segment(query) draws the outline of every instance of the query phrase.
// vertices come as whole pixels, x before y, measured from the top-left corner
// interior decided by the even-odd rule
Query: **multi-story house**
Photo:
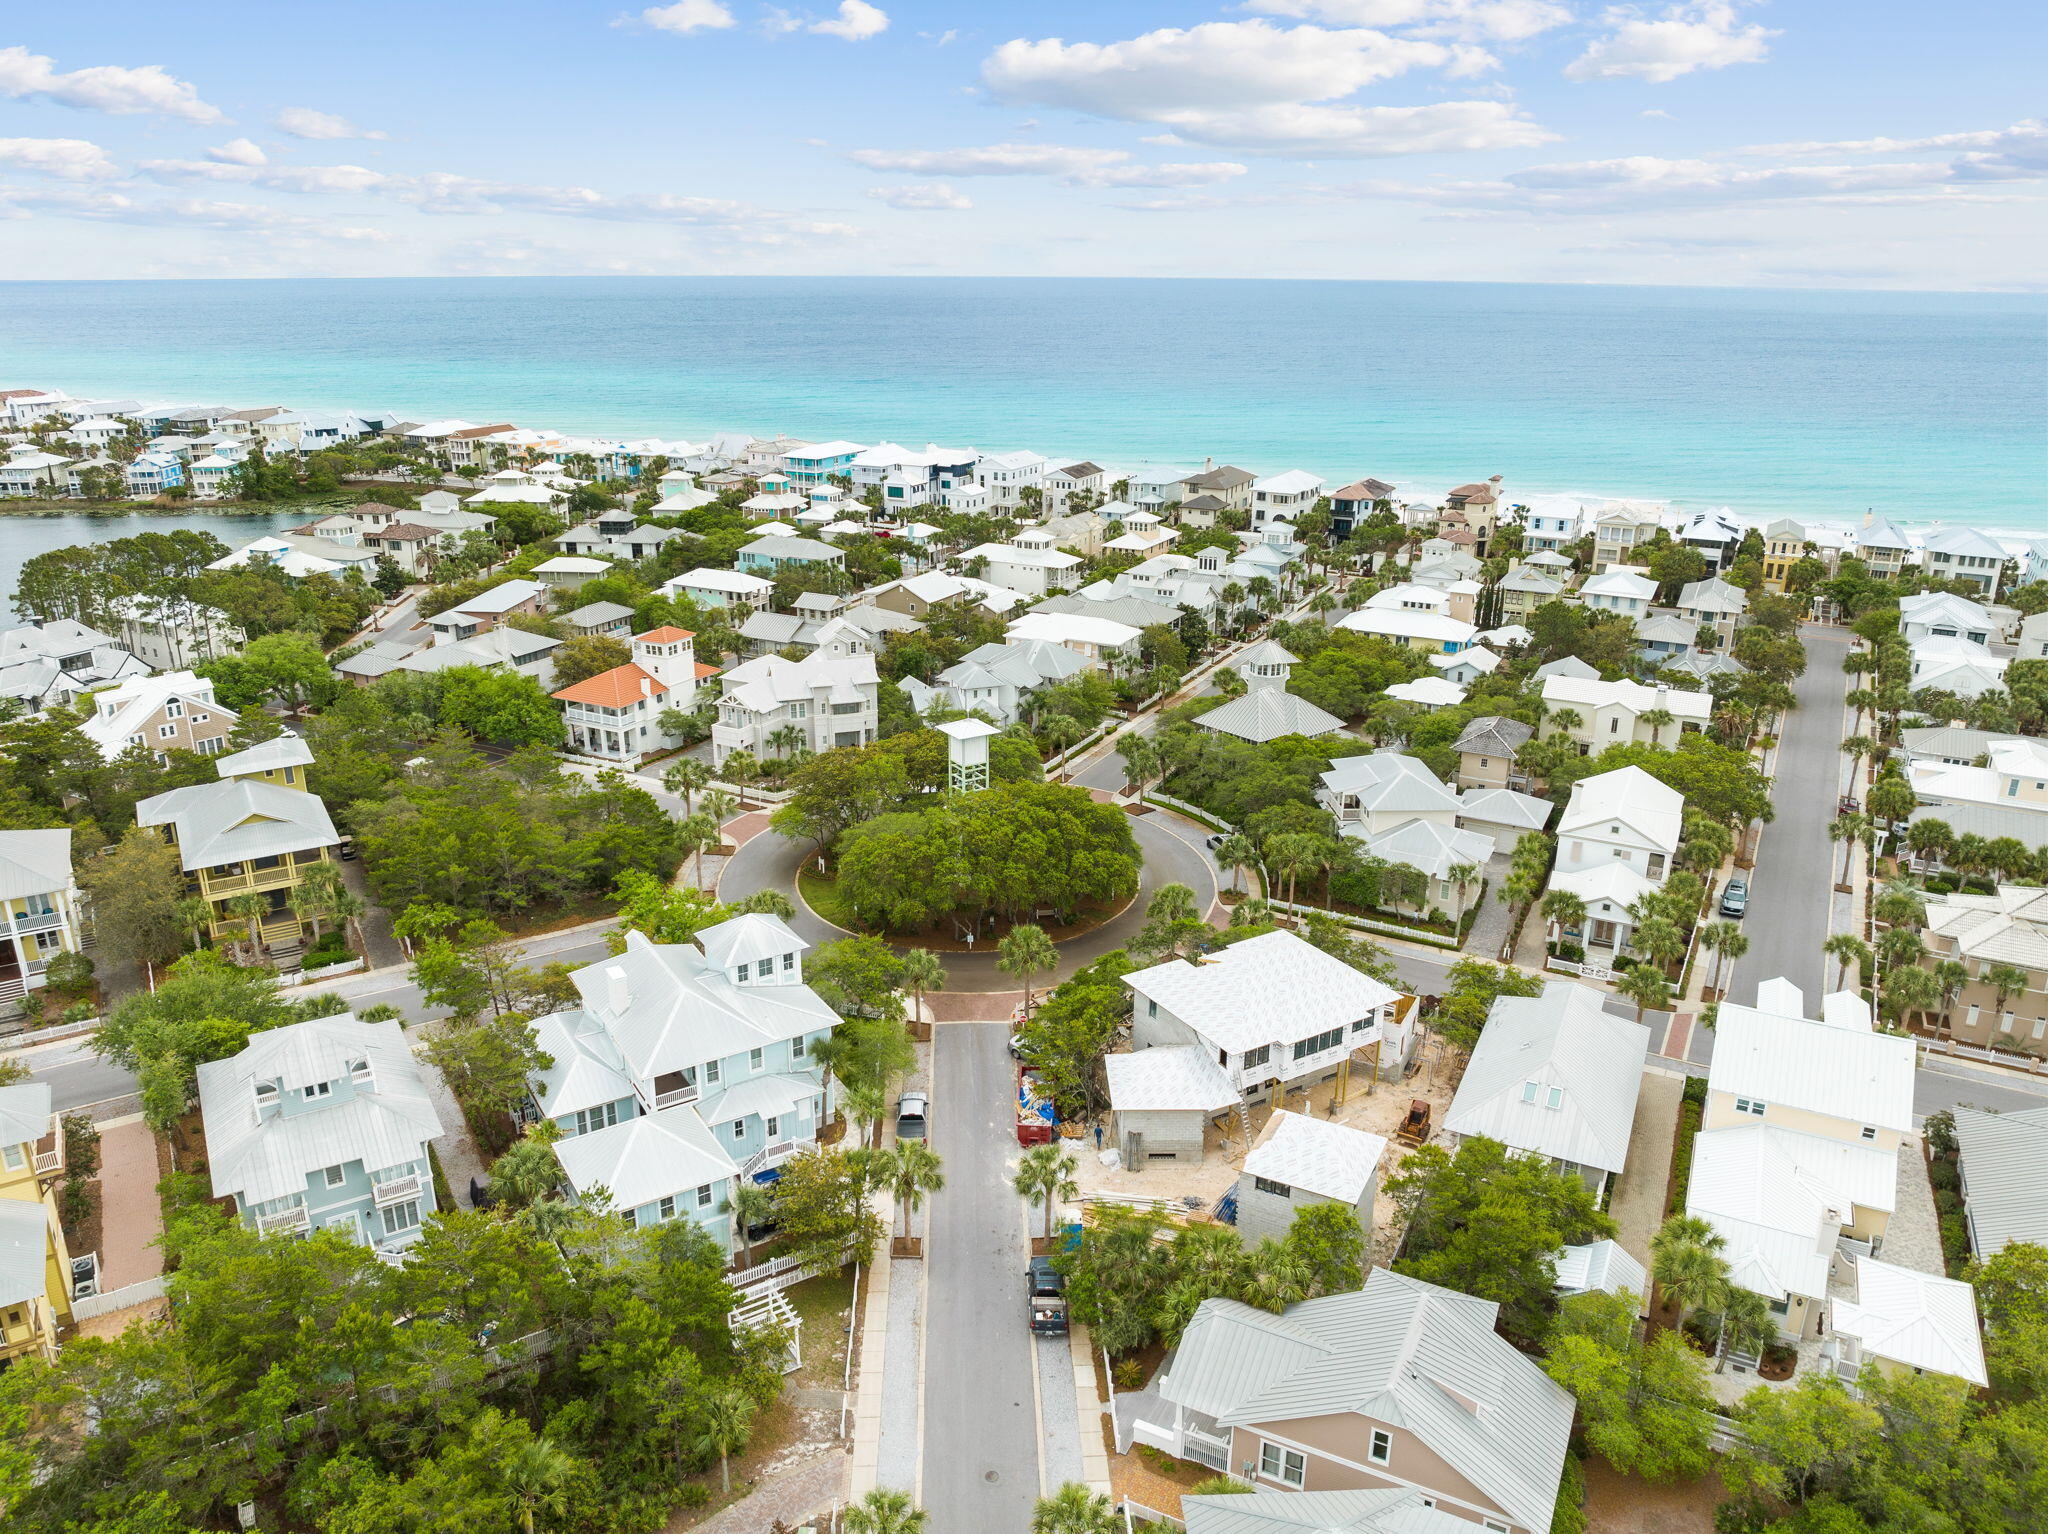
[[[1557,828],[1557,854],[1549,882],[1550,889],[1569,891],[1585,902],[1588,915],[1581,934],[1585,945],[1619,952],[1627,946],[1638,920],[1634,910],[1641,896],[1664,885],[1679,847],[1684,807],[1683,797],[1636,766],[1631,766],[1579,780],[1574,786]]]
[[[1669,745],[1683,732],[1704,729],[1711,717],[1713,702],[1711,694],[1623,680],[1612,682],[1561,674],[1543,676],[1542,698],[1547,711],[1550,733],[1564,733],[1577,743],[1583,754],[1594,754],[1612,744],[1634,742]],[[1673,717],[1668,723],[1644,718],[1660,711]]]
[[[1193,471],[1183,468],[1154,467],[1130,471],[1127,498],[1134,507],[1166,515],[1168,506],[1177,507],[1190,495],[1185,483]]]
[[[1600,573],[1615,565],[1632,565],[1639,545],[1646,543],[1663,524],[1661,517],[1655,512],[1627,505],[1618,505],[1600,513],[1594,521],[1594,573]]]
[[[181,751],[216,757],[228,749],[228,737],[238,719],[234,712],[217,702],[213,682],[187,670],[137,676],[91,695],[92,714],[81,722],[80,728],[109,762],[134,747],[153,754],[160,763],[168,762],[168,752]]]
[[[1048,470],[1043,481],[1043,510],[1050,515],[1065,509],[1071,499],[1078,493],[1099,502],[1107,499],[1113,482],[1113,472],[1089,459]]]
[[[699,668],[695,660],[692,633],[672,626],[662,626],[632,637],[632,661],[552,693],[563,705],[570,750],[618,765],[634,765],[647,754],[674,748],[682,738],[662,729],[660,715],[671,709],[687,712],[694,707]],[[706,665],[701,672],[712,675],[716,668]]]
[[[2003,567],[2007,557],[2001,545],[1975,529],[1953,525],[1940,528],[1927,535],[1922,549],[1922,568],[1932,578],[1964,581],[1972,585],[1988,597],[1996,597]]]
[[[0,952],[0,1001],[11,1001],[45,984],[48,963],[60,952],[82,950],[83,944],[79,894],[72,873],[70,828],[0,831]]]
[[[151,451],[139,455],[123,469],[128,495],[135,499],[147,499],[162,495],[185,484],[185,468],[183,460],[176,453]]]
[[[0,630],[0,697],[14,699],[30,712],[73,705],[81,695],[121,679],[145,676],[149,667],[110,636],[70,619],[54,619],[47,623]]]
[[[1255,480],[1252,487],[1253,526],[1262,528],[1276,522],[1289,522],[1313,508],[1323,489],[1324,480],[1303,470],[1291,470]]]
[[[187,478],[193,500],[214,501],[228,498],[234,491],[237,475],[242,462],[242,454],[216,450],[193,460],[189,467]]]
[[[1685,583],[1679,591],[1676,609],[1679,616],[1704,627],[1711,627],[1720,635],[1724,643],[1732,641],[1734,632],[1746,610],[1747,596],[1738,588],[1716,577]]]
[[[1782,595],[1787,589],[1790,572],[1808,553],[1808,545],[1814,540],[1802,524],[1789,517],[1771,522],[1763,531],[1764,553],[1762,564],[1762,577],[1765,588]]]
[[[885,512],[894,515],[909,507],[942,504],[946,492],[957,487],[974,485],[977,455],[970,450],[949,450],[930,443],[920,452],[887,441],[865,450],[854,458],[845,471],[856,493],[879,489]]]
[[[1495,475],[1488,480],[1461,485],[1447,492],[1445,499],[1446,513],[1461,517],[1473,536],[1475,553],[1482,558],[1486,557],[1497,528],[1502,507],[1500,492],[1503,476]]]
[[[1341,540],[1347,537],[1360,525],[1367,521],[1380,506],[1392,507],[1397,493],[1397,487],[1369,476],[1329,492],[1332,540]]]
[[[2048,612],[2031,614],[2021,622],[2018,632],[2015,659],[2024,660],[2037,660],[2048,659]]]
[[[2048,895],[2038,888],[2003,885],[1992,895],[1950,894],[1929,903],[1923,967],[1931,968],[1949,960],[1962,962],[1970,978],[1948,1001],[1940,1015],[1940,1032],[1965,1042],[2014,1050],[2048,1049],[2048,937]],[[2048,824],[2048,798],[2042,799],[2044,824]]]
[[[1567,590],[1564,582],[1533,567],[1524,565],[1510,571],[1495,586],[1503,620],[1509,623],[1525,618],[1545,603],[1561,599]]]
[[[1336,960],[1291,932],[1279,931],[1233,944],[1196,964],[1177,959],[1126,975],[1125,984],[1133,995],[1133,1051],[1197,1046],[1221,1069],[1242,1102],[1278,1101],[1283,1093],[1335,1077],[1355,1052],[1387,1044],[1393,1057],[1405,1056],[1406,1021],[1400,993]]]
[[[1656,583],[1634,567],[1610,566],[1586,581],[1580,589],[1579,598],[1586,607],[1639,620],[1646,615],[1655,599]]]
[[[1461,788],[1492,789],[1519,789],[1527,787],[1527,777],[1518,767],[1516,755],[1536,732],[1528,723],[1501,716],[1485,716],[1470,720],[1452,747],[1458,758],[1456,782]]]
[[[262,1235],[307,1235],[316,1230],[334,1230],[383,1254],[397,1255],[418,1238],[426,1218],[437,1211],[429,1147],[445,1131],[400,1022],[367,1023],[345,1012],[256,1032],[239,1054],[198,1066],[197,1077],[213,1194],[231,1198],[242,1221]]]
[[[1980,646],[1987,646],[1998,633],[1998,626],[1989,612],[1981,605],[1950,593],[1925,592],[1900,599],[1898,623],[1900,635],[1910,644],[1932,638],[1963,639]]]
[[[32,1355],[55,1359],[60,1332],[72,1324],[72,1264],[57,1207],[56,1186],[64,1171],[63,1135],[52,1113],[52,1090],[46,1082],[22,1082],[0,1087],[0,1371],[18,1359]]]
[[[1525,553],[1560,552],[1574,547],[1582,535],[1583,512],[1580,508],[1546,499],[1531,507],[1524,523],[1523,546]]]
[[[818,444],[802,444],[790,448],[782,454],[780,466],[795,486],[806,488],[825,485],[834,477],[849,477],[851,467],[863,450],[862,444],[839,440]]]
[[[1613,1179],[1623,1173],[1650,1041],[1648,1028],[1604,1011],[1605,992],[1570,980],[1552,979],[1538,997],[1500,996],[1494,1003],[1442,1125],[1450,1146],[1481,1135],[1507,1146],[1511,1153],[1548,1162],[1553,1168],[1579,1177],[1602,1202]]]
[[[730,605],[762,605],[773,595],[774,583],[768,578],[739,571],[698,567],[666,581],[659,588],[663,595],[684,597],[700,606],[723,607]]]
[[[1042,489],[1050,465],[1043,456],[1027,450],[979,455],[975,471],[977,483],[988,492],[990,508],[1001,511],[1013,511],[1023,505],[1021,492],[1027,489]]]
[[[787,755],[784,732],[792,730],[804,749],[814,752],[873,743],[878,727],[879,679],[870,642],[851,630],[796,662],[772,655],[746,661],[718,675],[722,692],[712,733],[714,761],[721,764],[734,752],[744,750],[759,758]]]
[[[1189,1529],[1251,1534],[1262,1509],[1283,1505],[1286,1493],[1303,1493],[1305,1518],[1276,1528],[1438,1533],[1455,1527],[1509,1534],[1550,1534],[1575,1413],[1574,1398],[1495,1331],[1498,1304],[1375,1267],[1360,1290],[1299,1302],[1275,1314],[1227,1298],[1204,1301],[1147,1389],[1124,1400],[1118,1412],[1118,1448],[1138,1443],[1244,1478],[1256,1491],[1236,1497],[1231,1521],[1205,1523],[1204,1498],[1190,1499]],[[1334,1521],[1333,1504],[1377,1492],[1407,1498],[1399,1522]]]
[[[2037,852],[2048,848],[2048,745],[2036,738],[1992,735],[1967,742],[1972,747],[1980,746],[1985,766],[1976,766],[1977,750],[1963,763],[1948,759],[1959,753],[1953,751],[1929,752],[1908,762],[1908,777],[1918,802],[1912,821],[1940,820],[1957,836],[1968,832],[1990,840],[2011,836]],[[1937,642],[1961,645],[1963,641]]]
[[[244,633],[223,611],[190,601],[137,595],[117,600],[111,607],[120,624],[120,643],[149,668],[166,671],[187,668],[200,661],[235,653],[247,641]]]
[[[769,577],[786,568],[820,568],[836,572],[844,570],[845,554],[826,542],[799,536],[765,535],[739,549],[735,566],[740,573]]]
[[[1006,727],[1018,721],[1029,694],[1092,669],[1088,658],[1061,645],[1043,641],[1026,641],[1011,643],[988,643],[974,649],[929,684],[907,675],[901,684],[914,709],[922,716],[937,710],[954,710],[985,715],[993,724]]]
[[[1138,661],[1142,631],[1112,619],[1087,613],[1034,610],[1006,625],[1005,636],[1009,642],[1044,642],[1062,646],[1084,657],[1089,663],[1107,668]]]
[[[1964,638],[1928,638],[1913,643],[1910,653],[1910,684],[1913,690],[1931,690],[1967,700],[2004,688],[2009,658],[1992,654],[1987,647]]]
[[[1196,498],[1211,498],[1217,503],[1215,510],[1251,510],[1252,495],[1257,476],[1233,465],[1215,466],[1212,459],[1205,459],[1203,470],[1187,477],[1183,484],[1188,494],[1184,498],[1184,507]]]
[[[839,1019],[804,981],[801,954],[809,945],[773,915],[748,914],[705,928],[692,943],[655,944],[639,931],[627,931],[624,952],[573,972],[581,1007],[537,1020],[538,1041],[554,1063],[529,1081],[532,1115],[550,1119],[566,1132],[555,1151],[578,1198],[604,1187],[614,1208],[640,1226],[686,1217],[707,1229],[729,1252],[734,1245],[726,1201],[740,1180],[772,1181],[788,1157],[815,1146],[832,1107],[816,1053]]]
[[[532,580],[514,579],[502,583],[431,616],[426,621],[433,634],[433,643],[438,646],[472,638],[497,628],[516,615],[542,616],[548,609],[549,594],[546,586]]]
[[[1856,557],[1865,564],[1870,574],[1882,577],[1894,577],[1902,571],[1912,556],[1913,546],[1910,540],[1888,519],[1867,511],[1860,526],[1851,538],[1850,547]]]
[[[1338,627],[1372,635],[1430,654],[1455,655],[1474,642],[1478,631],[1471,619],[1470,594],[1466,594],[1466,617],[1456,616],[1455,597],[1447,590],[1416,583],[1406,583],[1374,593],[1362,608],[1339,621]]]
[[[1732,562],[1747,530],[1726,513],[1719,511],[1702,511],[1693,515],[1678,533],[1680,543],[1701,553],[1707,561],[1711,575],[1725,571]]]
[[[216,939],[243,941],[249,936],[249,921],[228,911],[230,903],[245,893],[262,896],[268,909],[256,920],[263,944],[278,958],[297,950],[305,928],[289,902],[309,866],[337,858],[340,840],[323,802],[306,787],[305,770],[312,760],[311,751],[297,735],[284,735],[216,760],[217,782],[175,789],[142,801],[135,807],[139,826],[161,826],[177,851],[191,891],[215,907],[209,930]]]
[[[1073,583],[1073,574],[1083,563],[1082,559],[1055,546],[1051,535],[1040,529],[1027,529],[1016,534],[1010,543],[983,543],[965,551],[958,559],[963,568],[974,567],[990,582],[1035,598],[1042,597],[1055,588],[1065,588]]]
[[[1876,1032],[1868,1005],[1853,991],[1825,996],[1820,1020],[1808,1018],[1800,988],[1777,978],[1759,985],[1756,1005],[1720,1004],[1705,1107],[1686,1196],[1687,1213],[1708,1221],[1722,1238],[1732,1281],[1766,1299],[1782,1333],[1802,1339],[1821,1335],[1832,1282],[1844,1279],[1854,1258],[1879,1252],[1896,1202],[1901,1144],[1914,1133],[1913,1096],[1916,1044],[1910,1039]]]

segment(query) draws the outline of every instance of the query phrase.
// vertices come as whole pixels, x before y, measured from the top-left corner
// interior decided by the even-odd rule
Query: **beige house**
[[[1485,716],[1471,720],[1452,748],[1459,758],[1455,782],[1461,788],[1524,788],[1528,780],[1516,763],[1517,753],[1535,733],[1533,726],[1502,716]]]
[[[133,678],[89,696],[90,716],[81,721],[81,732],[91,739],[109,762],[134,746],[154,754],[161,764],[173,750],[214,757],[228,750],[228,737],[237,720],[236,714],[215,700],[214,684],[187,670]]]
[[[2010,1049],[2048,1048],[2048,892],[2032,887],[2002,886],[1991,896],[1955,894],[1940,897],[1929,904],[1923,967],[1931,968],[1947,960],[1961,961],[1971,977],[1940,1015],[1940,1032],[1961,1041]]]
[[[1634,564],[1638,546],[1647,542],[1657,529],[1663,525],[1662,518],[1655,512],[1627,505],[1612,508],[1599,516],[1594,523],[1594,550],[1593,573],[1598,574],[1615,565]]]
[[[1548,734],[1566,734],[1579,745],[1582,754],[1595,754],[1612,744],[1638,742],[1671,746],[1683,731],[1703,729],[1710,720],[1714,703],[1710,693],[1678,690],[1663,684],[1647,685],[1628,680],[1608,682],[1597,679],[1555,674],[1543,677],[1542,697],[1548,714]],[[1651,722],[1644,717],[1660,710],[1673,716],[1669,722]]]
[[[1205,1300],[1147,1390],[1119,1395],[1116,1428],[1119,1450],[1138,1442],[1240,1477],[1261,1491],[1338,1492],[1389,1489],[1414,1491],[1437,1510],[1502,1534],[1549,1534],[1575,1408],[1572,1397],[1494,1331],[1497,1304],[1376,1268],[1362,1290],[1305,1301],[1275,1315],[1226,1298]]]
[[[1722,1002],[1701,1130],[1697,1136],[1685,1207],[1720,1233],[1733,1281],[1766,1299],[1782,1333],[1795,1338],[1819,1337],[1825,1329],[1831,1286],[1851,1278],[1856,1258],[1878,1254],[1897,1201],[1900,1146],[1913,1131],[1914,1042],[1876,1032],[1868,1005],[1852,991],[1823,997],[1820,1019],[1808,1018],[1800,988],[1777,978],[1761,984],[1754,1008]]]
[[[1765,551],[1762,569],[1763,583],[1768,590],[1781,594],[1785,591],[1790,571],[1806,554],[1811,537],[1803,525],[1787,517],[1773,522],[1763,532]]]

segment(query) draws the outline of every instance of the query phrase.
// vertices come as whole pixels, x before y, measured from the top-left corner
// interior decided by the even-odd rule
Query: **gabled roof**
[[[1373,1188],[1374,1177],[1388,1143],[1381,1135],[1297,1113],[1276,1109],[1246,1156],[1243,1167],[1244,1174],[1284,1184],[1349,1205],[1358,1205]]]
[[[1654,581],[1628,570],[1612,569],[1590,578],[1581,586],[1580,594],[1582,598],[1600,595],[1647,602],[1654,599],[1657,587]]]
[[[52,1217],[46,1205],[23,1199],[0,1199],[0,1305],[15,1305],[47,1294],[48,1232]]]
[[[1708,1089],[1779,1106],[1820,1114],[1854,1125],[1870,1125],[1905,1133],[1912,1133],[1915,1043],[1908,1038],[1834,1026],[1784,1010],[1769,1010],[1723,1002],[1718,1013]],[[1797,989],[1786,985],[1779,994],[1788,1006]]]
[[[534,582],[522,579],[515,579],[501,583],[478,595],[456,604],[454,610],[460,613],[490,615],[502,613],[545,594],[545,588]]]
[[[1852,541],[1858,548],[1877,548],[1910,551],[1914,545],[1889,519],[1872,515],[1855,533]]]
[[[1598,681],[1599,671],[1577,656],[1566,656],[1538,667],[1533,676],[1546,682],[1551,678]],[[1545,687],[1545,702],[1549,701],[1549,689]]]
[[[0,831],[0,902],[69,888],[72,880],[70,847],[73,831],[68,828]]]
[[[1431,676],[1391,685],[1384,691],[1387,697],[1429,708],[1451,707],[1463,702],[1466,696],[1465,689],[1440,676]]]
[[[0,1145],[11,1146],[39,1140],[51,1132],[53,1090],[47,1082],[23,1081],[0,1087]]]
[[[542,1116],[555,1118],[634,1096],[634,1085],[627,1067],[599,1020],[586,1011],[574,1010],[542,1016],[533,1021],[537,1045],[553,1062],[547,1070],[535,1072],[528,1082]]]
[[[1553,801],[1506,788],[1487,789],[1467,789],[1461,794],[1459,814],[1462,822],[1477,821],[1488,824],[1518,826],[1528,830],[1543,830],[1556,808]]]
[[[1305,1301],[1276,1316],[1229,1299],[1204,1301],[1153,1387],[1162,1397],[1233,1428],[1354,1412],[1404,1430],[1509,1514],[1513,1521],[1543,1534],[1549,1530],[1575,1408],[1572,1397],[1493,1331],[1497,1304],[1376,1268],[1362,1290]]]
[[[1339,759],[1320,776],[1320,781],[1331,794],[1355,796],[1365,812],[1382,815],[1414,815],[1432,812],[1456,812],[1460,804],[1458,793],[1440,780],[1419,759],[1387,749]]]
[[[1502,996],[1496,1000],[1443,1124],[1446,1131],[1462,1136],[1484,1135],[1517,1149],[1614,1173],[1623,1172],[1650,1038],[1648,1028],[1604,1011],[1603,993],[1571,981],[1553,980],[1534,998]]]
[[[1474,1523],[1426,1504],[1422,1492],[1401,1488],[1344,1491],[1288,1492],[1260,1487],[1247,1494],[1183,1495],[1181,1505],[1187,1534],[1472,1534]]]
[[[2048,1161],[2048,1107],[2000,1113],[1958,1106],[1954,1114],[1973,1247],[1980,1257],[1989,1257],[2015,1241],[2048,1245],[2048,1179],[2041,1174]]]
[[[311,765],[314,759],[312,749],[300,735],[287,732],[240,751],[217,757],[214,767],[219,778],[225,779]]]
[[[1291,932],[1277,931],[1234,943],[1198,963],[1177,959],[1126,975],[1125,982],[1136,994],[1157,1002],[1216,1046],[1236,1052],[1274,1042],[1289,1042],[1359,1020],[1397,999],[1400,993],[1323,952]]]
[[[198,1065],[197,1078],[214,1195],[235,1195],[244,1207],[305,1191],[308,1176],[326,1166],[360,1161],[368,1172],[423,1158],[423,1145],[444,1130],[399,1022],[365,1023],[346,1013],[259,1031],[238,1055]],[[344,1081],[357,1061],[369,1064],[371,1085],[350,1088],[336,1100],[296,1112],[276,1111],[259,1121],[255,1104],[255,1084],[278,1080],[287,1093],[316,1083]]]
[[[1864,1353],[1899,1364],[1968,1381],[1982,1388],[1988,1384],[1974,1292],[1971,1285],[1865,1257],[1856,1260],[1856,1300],[1837,1299],[1833,1308],[1833,1330],[1856,1339]]]
[[[1240,1101],[1238,1090],[1215,1061],[1209,1047],[1199,1044],[1154,1047],[1103,1057],[1111,1108],[1117,1111],[1197,1111],[1207,1114],[1223,1111]]]
[[[1981,557],[2003,562],[2006,556],[2002,546],[1974,528],[1951,524],[1937,528],[1925,537],[1923,547],[1926,551],[1943,553],[1953,556]]]
[[[1686,1212],[1707,1219],[1723,1237],[1732,1279],[1740,1286],[1775,1300],[1794,1293],[1816,1299],[1826,1297],[1836,1229],[1853,1223],[1855,1206],[1889,1212],[1896,1202],[1897,1155],[1865,1144],[1803,1133],[1758,1121],[1701,1131],[1695,1138],[1694,1162],[1687,1193]]]
[[[1404,864],[1437,879],[1448,879],[1453,869],[1465,864],[1483,869],[1494,852],[1494,840],[1486,834],[1417,819],[1405,822],[1380,833],[1362,837],[1370,854],[1389,863]],[[1357,826],[1346,826],[1345,834],[1356,834]]]
[[[1644,1267],[1615,1240],[1604,1239],[1592,1243],[1562,1248],[1557,1257],[1556,1290],[1562,1296],[1597,1291],[1615,1294],[1630,1293],[1646,1304],[1649,1296],[1649,1280]]]
[[[1684,807],[1683,796],[1640,768],[1632,765],[1584,778],[1575,783],[1557,828],[1560,839],[1571,832],[1618,824],[1629,827],[1645,841],[1668,851],[1675,850],[1680,839]]]
[[[1455,752],[1512,758],[1535,733],[1533,725],[1503,716],[1493,715],[1470,719],[1452,748]]]
[[[812,946],[778,917],[768,913],[745,913],[704,929],[696,938],[708,964],[719,970],[726,970],[761,959],[802,952]]]
[[[250,778],[244,778],[178,788],[142,801],[135,808],[139,826],[174,825],[182,867],[188,871],[336,845],[339,839],[324,803],[312,793]]]
[[[609,1127],[556,1141],[554,1149],[571,1186],[581,1198],[599,1187],[606,1189],[616,1210],[630,1210],[703,1185],[732,1179],[739,1170],[693,1107],[686,1105],[625,1119]]]

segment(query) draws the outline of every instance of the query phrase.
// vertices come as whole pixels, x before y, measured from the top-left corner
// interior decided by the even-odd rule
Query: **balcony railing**
[[[294,870],[290,865],[233,875],[222,875],[208,871],[203,876],[204,888],[209,897],[216,897],[222,894],[284,887],[294,882]]]
[[[308,1211],[301,1205],[284,1211],[258,1216],[257,1223],[259,1234],[266,1236],[284,1234],[305,1234],[309,1227]]]
[[[15,913],[12,918],[15,931],[22,933],[32,933],[60,926],[63,921],[63,912],[60,909],[45,913]]]
[[[696,1101],[700,1094],[699,1090],[694,1084],[665,1092],[657,1093],[654,1098],[654,1108],[659,1110]]]
[[[422,1179],[414,1175],[375,1184],[373,1188],[373,1203],[376,1208],[381,1209],[409,1201],[418,1197],[422,1188]]]

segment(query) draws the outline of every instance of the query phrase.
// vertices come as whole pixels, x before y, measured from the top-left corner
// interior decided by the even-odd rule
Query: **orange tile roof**
[[[718,674],[720,668],[714,664],[700,661],[695,663],[695,677],[700,680]]]
[[[630,662],[555,692],[551,696],[561,700],[615,708],[626,706],[646,696],[660,697],[669,690],[667,685],[635,663]],[[651,685],[643,692],[642,681]]]
[[[672,625],[665,625],[633,637],[639,641],[656,644],[674,643],[695,638],[693,631],[686,631]]]

